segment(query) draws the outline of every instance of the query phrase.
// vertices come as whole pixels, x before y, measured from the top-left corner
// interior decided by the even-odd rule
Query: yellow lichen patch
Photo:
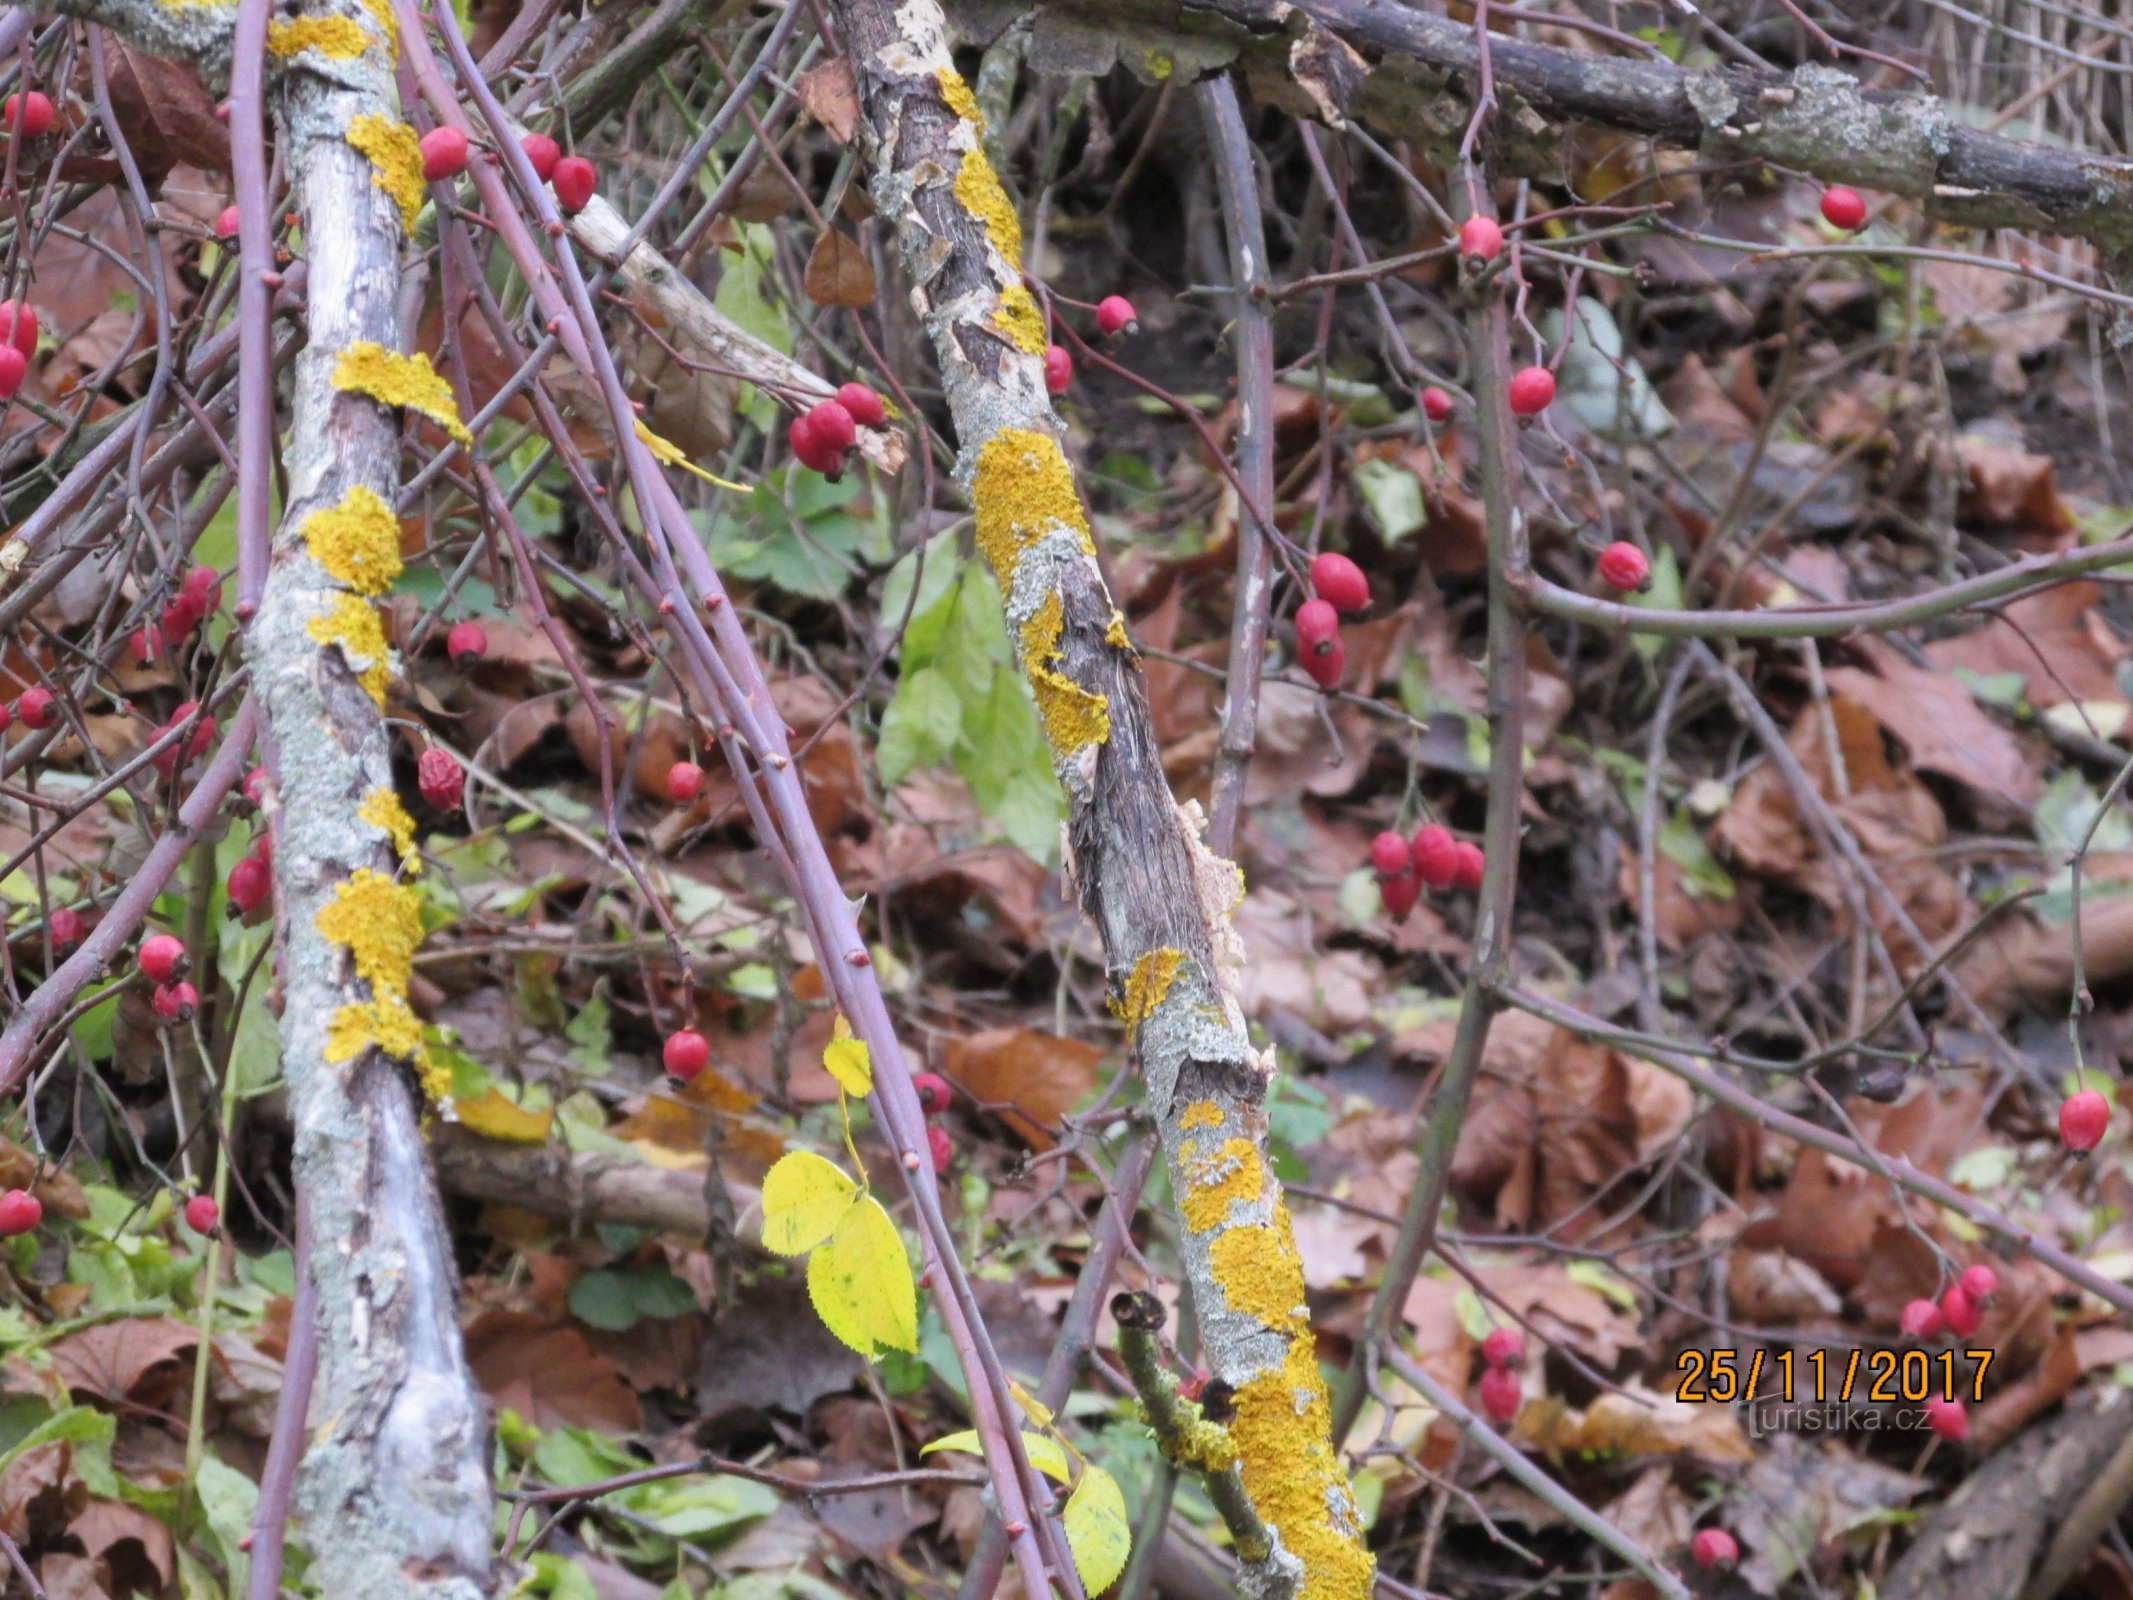
[[[367,793],[358,808],[357,817],[388,835],[405,869],[411,873],[420,873],[420,857],[415,845],[415,823],[396,793],[389,788],[379,787]]]
[[[1104,636],[1106,643],[1122,651],[1132,653],[1133,646],[1127,631],[1124,617],[1121,612],[1114,610]]]
[[[1374,1588],[1374,1562],[1361,1540],[1348,1484],[1330,1444],[1330,1408],[1309,1331],[1301,1331],[1291,1343],[1283,1366],[1252,1378],[1238,1388],[1230,1431],[1238,1452],[1243,1486],[1254,1508],[1304,1569],[1297,1600],[1367,1600]]]
[[[383,404],[411,409],[429,418],[461,445],[471,445],[472,437],[461,420],[448,381],[434,370],[426,354],[400,355],[372,342],[359,342],[344,349],[337,360],[333,380],[335,389],[365,394]]]
[[[1001,291],[997,307],[991,319],[994,330],[1025,354],[1042,357],[1048,344],[1042,315],[1032,294],[1019,283]]]
[[[1275,1224],[1235,1226],[1217,1236],[1210,1248],[1211,1271],[1232,1310],[1251,1316],[1274,1331],[1288,1331],[1296,1325],[1305,1303],[1305,1287],[1301,1262],[1289,1238],[1287,1211],[1280,1209]]]
[[[311,513],[301,525],[310,553],[333,578],[360,594],[382,594],[402,571],[399,522],[381,497],[364,485],[355,485],[336,506]]]
[[[323,646],[338,645],[363,688],[381,708],[385,705],[391,677],[388,646],[375,606],[368,599],[349,593],[337,593],[325,614],[313,619],[306,627],[311,638]]]
[[[1055,526],[1070,530],[1085,551],[1094,555],[1094,545],[1070,469],[1056,439],[1030,429],[1001,429],[979,449],[973,481],[976,539],[1005,592],[1011,592],[1014,572],[1024,554]]]
[[[1193,1233],[1204,1233],[1228,1223],[1233,1203],[1256,1201],[1264,1186],[1264,1170],[1257,1148],[1247,1139],[1235,1138],[1226,1141],[1205,1157],[1183,1163],[1185,1180],[1180,1200],[1180,1213]]]
[[[1222,1111],[1218,1104],[1211,1100],[1199,1100],[1188,1105],[1180,1117],[1179,1127],[1185,1131],[1218,1126],[1222,1120]]]
[[[1021,265],[1022,236],[1018,216],[989,161],[981,151],[974,149],[963,152],[953,192],[964,208],[983,225],[992,244],[1011,270],[1019,272]]]
[[[389,0],[362,0],[365,9],[377,25],[389,56],[397,61],[399,48],[399,34],[397,20]]]
[[[419,897],[416,892],[373,868],[359,868],[339,886],[332,901],[318,913],[314,923],[322,936],[349,949],[358,975],[371,985],[374,1001],[404,1000],[412,969],[413,955],[422,938]]]
[[[1062,658],[1056,646],[1064,628],[1062,600],[1056,590],[1048,594],[1020,631],[1022,657],[1049,743],[1061,755],[1070,754],[1086,746],[1106,742],[1110,731],[1107,696],[1087,690],[1053,665]]]
[[[937,70],[936,77],[943,101],[958,118],[983,130],[985,120],[969,85],[953,68],[944,67]]]
[[[418,137],[411,125],[377,114],[365,114],[352,118],[345,136],[350,144],[369,160],[374,170],[371,182],[393,199],[401,213],[405,230],[411,234],[415,229],[423,201],[425,180]]]
[[[1172,948],[1160,948],[1145,952],[1138,958],[1126,979],[1119,997],[1109,1002],[1113,1013],[1130,1028],[1145,1021],[1161,1005],[1186,958],[1183,951]],[[1212,1102],[1203,1101],[1188,1110],[1181,1127],[1188,1129],[1220,1123],[1220,1113]],[[1209,1114],[1203,1123],[1192,1120],[1194,1112],[1204,1105]]]
[[[269,22],[265,44],[270,54],[286,59],[309,49],[334,60],[352,60],[360,57],[371,44],[370,36],[352,19],[338,16],[308,16],[288,20],[276,19]]]
[[[1225,1473],[1237,1460],[1236,1444],[1225,1428],[1203,1419],[1195,1419],[1183,1428],[1177,1441],[1176,1464],[1207,1474]]]
[[[404,1000],[392,996],[382,1001],[351,1003],[338,1008],[330,1022],[323,1059],[330,1065],[352,1060],[371,1045],[400,1060],[420,1060],[426,1056],[422,1043],[420,1021]]]

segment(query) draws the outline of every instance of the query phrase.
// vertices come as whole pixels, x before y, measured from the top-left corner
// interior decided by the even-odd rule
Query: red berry
[[[1453,410],[1453,401],[1451,395],[1441,387],[1429,386],[1422,391],[1420,399],[1423,412],[1428,421],[1434,424],[1441,424],[1450,418]]]
[[[49,727],[58,721],[58,712],[54,696],[50,691],[40,686],[24,690],[17,698],[14,709],[15,717],[30,729],[39,730]]]
[[[18,392],[28,372],[28,359],[20,350],[10,345],[0,345],[0,400],[10,399]]]
[[[195,987],[185,980],[157,986],[152,995],[152,1006],[158,1017],[168,1024],[178,1025],[190,1020],[197,1010],[198,996]]]
[[[1416,832],[1410,846],[1410,854],[1415,868],[1422,880],[1430,889],[1440,891],[1450,888],[1458,881],[1459,866],[1458,843],[1447,829],[1437,824],[1428,824]]]
[[[1373,867],[1381,877],[1394,877],[1409,873],[1411,866],[1407,842],[1403,836],[1394,831],[1384,831],[1375,836],[1369,849]]]
[[[269,782],[269,775],[262,764],[250,769],[242,783],[241,790],[243,797],[255,808],[262,806]]]
[[[1855,191],[1845,186],[1832,186],[1823,192],[1820,202],[1821,214],[1831,226],[1847,231],[1854,231],[1861,227],[1866,219],[1867,208],[1865,200]]]
[[[1480,1380],[1479,1391],[1484,1413],[1499,1427],[1514,1421],[1520,1411],[1522,1397],[1520,1378],[1506,1367],[1492,1366],[1485,1370]]]
[[[670,801],[677,804],[687,804],[693,801],[701,791],[705,775],[703,769],[694,762],[678,761],[671,766],[666,777],[666,792]]]
[[[170,934],[157,934],[142,942],[137,955],[137,964],[144,975],[153,983],[160,985],[170,983],[183,976],[189,969],[189,955],[182,941]]]
[[[48,132],[54,120],[54,107],[48,96],[38,91],[30,91],[25,94],[9,94],[0,106],[0,118],[11,128],[19,128],[27,137],[38,138]]]
[[[948,1081],[939,1075],[931,1072],[921,1072],[913,1076],[912,1085],[922,1111],[930,1117],[946,1109],[951,1102],[952,1091]]]
[[[62,952],[70,950],[81,943],[85,932],[83,920],[79,914],[71,908],[61,907],[51,912],[46,926],[54,949]]]
[[[0,1238],[13,1237],[31,1232],[40,1224],[43,1208],[40,1200],[28,1191],[20,1189],[11,1189],[0,1194]]]
[[[1074,373],[1074,365],[1070,355],[1061,345],[1051,344],[1046,349],[1043,359],[1044,378],[1047,391],[1054,396],[1064,394],[1071,385]]]
[[[685,1029],[669,1034],[662,1045],[662,1061],[667,1074],[678,1081],[686,1082],[696,1077],[709,1065],[710,1049],[707,1039],[694,1030]]]
[[[1597,568],[1601,580],[1613,589],[1624,592],[1641,592],[1648,586],[1650,579],[1650,563],[1642,550],[1628,541],[1616,541],[1605,548],[1598,557]]]
[[[220,212],[215,221],[213,231],[219,240],[228,241],[237,238],[241,225],[239,208],[235,205],[230,205]]]
[[[1457,865],[1454,887],[1463,890],[1478,890],[1482,884],[1485,868],[1485,858],[1481,847],[1467,841],[1460,841],[1456,843]]]
[[[592,199],[597,187],[597,173],[592,161],[580,156],[567,156],[557,161],[549,180],[560,207],[567,214],[574,214],[583,209]]]
[[[856,443],[856,429],[853,415],[840,401],[833,399],[820,402],[807,413],[808,429],[816,451],[832,459],[840,459]]]
[[[1392,876],[1380,876],[1377,880],[1381,902],[1388,916],[1396,923],[1403,923],[1420,899],[1422,888],[1420,880],[1411,869]]]
[[[2111,1117],[2111,1105],[2103,1094],[2094,1090],[2084,1090],[2065,1099],[2059,1109],[2058,1120],[2062,1140],[2068,1148],[2078,1152],[2092,1151],[2106,1134]]]
[[[542,133],[527,133],[521,140],[522,149],[539,180],[545,183],[550,181],[562,157],[561,149],[557,141]]]
[[[430,746],[421,753],[417,765],[417,786],[421,797],[435,809],[447,812],[460,810],[464,800],[464,770],[452,752],[437,746]]]
[[[234,864],[227,877],[226,892],[228,915],[235,917],[245,917],[267,900],[271,886],[271,876],[266,861],[255,855],[247,855]]]
[[[161,628],[154,624],[148,624],[133,631],[130,637],[130,648],[136,660],[145,666],[163,652],[163,640]]]
[[[1303,657],[1323,656],[1340,648],[1338,613],[1331,602],[1321,597],[1303,602],[1296,613],[1295,626],[1299,649]]]
[[[1499,1327],[1491,1331],[1482,1342],[1482,1354],[1485,1362],[1492,1367],[1511,1367],[1521,1362],[1523,1357],[1523,1335],[1517,1328]]]
[[[440,125],[422,136],[419,142],[425,181],[435,182],[455,177],[466,169],[468,157],[468,139],[457,127]]]
[[[1738,1543],[1728,1531],[1716,1528],[1707,1528],[1696,1532],[1691,1545],[1691,1558],[1698,1567],[1706,1569],[1729,1568],[1737,1564],[1739,1555]]]
[[[1476,215],[1467,219],[1460,229],[1459,240],[1460,254],[1471,267],[1478,267],[1494,260],[1501,253],[1503,242],[1502,228],[1494,219],[1481,215]]]
[[[204,754],[212,743],[217,728],[213,716],[196,715],[201,709],[198,701],[187,701],[180,704],[166,723],[151,732],[151,741],[156,740],[190,722],[190,732],[160,751],[153,760],[158,772],[167,777],[184,765]]]
[[[1967,1339],[1977,1331],[1982,1319],[1981,1313],[1976,1303],[1960,1284],[1949,1286],[1942,1296],[1939,1304],[1948,1329],[1957,1339]]]
[[[0,299],[0,335],[27,358],[35,355],[39,339],[39,320],[35,308],[26,302]]]
[[[179,596],[187,605],[203,618],[219,609],[223,593],[221,573],[213,566],[197,565],[188,569],[181,580]]]
[[[804,466],[817,471],[823,470],[819,464],[820,456],[815,443],[811,421],[807,414],[799,414],[792,419],[788,427],[788,443],[794,456]]]
[[[274,850],[273,833],[262,825],[253,842],[253,854],[271,872]]]
[[[875,390],[861,383],[848,382],[838,388],[835,399],[849,415],[854,423],[869,427],[879,427],[886,421],[886,412],[882,398]]]
[[[1514,414],[1523,417],[1535,416],[1546,410],[1553,400],[1556,392],[1556,381],[1552,372],[1542,366],[1532,366],[1519,370],[1510,381],[1508,392],[1509,405]]]
[[[1106,338],[1124,331],[1129,333],[1138,332],[1137,316],[1132,303],[1122,296],[1113,294],[1104,298],[1096,308],[1095,319],[1098,330]]]
[[[955,1151],[953,1139],[945,1129],[936,1124],[929,1124],[926,1129],[930,1157],[935,1172],[945,1174],[953,1162]]]
[[[1301,658],[1301,663],[1306,673],[1323,689],[1331,690],[1339,686],[1345,671],[1345,649],[1337,637],[1332,643],[1330,650],[1305,652]]]
[[[1310,577],[1315,594],[1339,612],[1354,612],[1366,609],[1370,599],[1368,581],[1362,571],[1350,558],[1335,552],[1323,552],[1312,559]]]
[[[1928,1427],[1941,1439],[1955,1443],[1962,1443],[1967,1437],[1969,1426],[1967,1411],[1962,1402],[1947,1398],[1935,1398],[1927,1402],[1924,1408]]]
[[[1906,1303],[1900,1315],[1900,1327],[1906,1337],[1916,1340],[1927,1340],[1937,1337],[1945,1325],[1941,1307],[1930,1299],[1917,1298]]]
[[[187,1226],[197,1233],[210,1236],[218,1232],[220,1216],[219,1206],[212,1196],[205,1194],[196,1194],[188,1199],[184,1207],[184,1216]]]
[[[160,616],[159,624],[167,644],[173,646],[181,645],[190,638],[199,626],[205,614],[190,600],[181,593],[166,604]]]
[[[488,646],[485,629],[477,621],[467,620],[453,625],[448,632],[446,642],[447,652],[454,664],[463,668],[484,657]]]
[[[1977,1303],[1988,1303],[1996,1296],[1999,1286],[1999,1280],[1996,1272],[1991,1266],[1981,1263],[1965,1268],[1959,1279],[1960,1286]]]

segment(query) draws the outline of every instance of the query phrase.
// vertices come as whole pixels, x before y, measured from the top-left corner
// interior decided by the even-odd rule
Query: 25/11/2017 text
[[[1676,1401],[1699,1404],[1729,1404],[1742,1401],[1819,1404],[1859,1400],[1872,1403],[1921,1402],[1933,1397],[1982,1399],[1984,1379],[1996,1353],[1989,1350],[1850,1350],[1848,1357],[1825,1350],[1742,1353],[1725,1347],[1709,1350],[1691,1348],[1677,1357]]]

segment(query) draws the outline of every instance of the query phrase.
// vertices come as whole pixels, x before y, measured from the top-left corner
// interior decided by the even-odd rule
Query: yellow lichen
[[[1114,609],[1104,636],[1106,643],[1122,651],[1132,652],[1133,648],[1122,613]]]
[[[1146,72],[1154,81],[1161,82],[1167,80],[1175,70],[1175,62],[1170,53],[1151,47],[1143,50],[1143,65]]]
[[[335,389],[365,394],[383,404],[411,409],[429,418],[461,445],[471,445],[472,437],[461,420],[448,381],[434,370],[426,354],[400,355],[372,342],[359,342],[344,349],[337,360],[333,380]]]
[[[386,116],[366,113],[352,118],[345,136],[348,142],[369,160],[374,170],[371,181],[395,202],[401,213],[405,230],[412,235],[419,217],[425,192],[422,157],[417,135],[411,126]]]
[[[285,59],[308,49],[335,60],[352,60],[360,57],[371,44],[370,36],[353,19],[329,15],[270,20],[265,43],[268,53]]]
[[[391,996],[385,1000],[345,1004],[337,1009],[329,1024],[324,1060],[329,1064],[339,1064],[353,1059],[372,1046],[397,1059],[418,1061],[426,1058],[422,1043],[420,1021],[404,1000]]]
[[[1175,1442],[1174,1464],[1206,1474],[1222,1474],[1237,1462],[1236,1445],[1226,1429],[1202,1418],[1186,1423]]]
[[[1206,1233],[1229,1222],[1233,1203],[1256,1201],[1264,1188],[1264,1168],[1256,1147],[1247,1139],[1230,1138],[1205,1157],[1182,1163],[1185,1178],[1180,1197],[1180,1212],[1192,1233]]]
[[[1297,1600],[1367,1600],[1374,1588],[1374,1562],[1364,1545],[1348,1482],[1330,1445],[1330,1407],[1309,1330],[1298,1330],[1282,1367],[1254,1376],[1237,1389],[1230,1433],[1237,1449],[1244,1488],[1254,1508],[1303,1568]]]
[[[985,120],[969,85],[953,68],[944,67],[937,70],[936,77],[943,101],[958,118],[983,130]]]
[[[1048,342],[1042,315],[1032,294],[1019,283],[1002,290],[991,323],[994,330],[1025,354],[1042,357]]]
[[[336,506],[311,513],[301,525],[310,553],[333,578],[364,596],[382,594],[402,571],[399,522],[382,498],[366,486],[356,484]]]
[[[399,34],[397,20],[389,0],[361,0],[364,7],[378,27],[388,55],[397,61],[399,48]]]
[[[1222,1120],[1222,1110],[1216,1102],[1204,1099],[1191,1103],[1186,1107],[1179,1120],[1179,1128],[1186,1131],[1219,1126]]]
[[[324,647],[338,644],[362,687],[381,708],[385,705],[391,678],[388,646],[375,606],[366,598],[346,592],[336,593],[326,613],[313,619],[307,626],[309,636]]]
[[[391,788],[379,787],[367,793],[358,808],[357,817],[388,835],[405,868],[411,875],[420,872],[420,856],[415,844],[415,823],[396,793]]]
[[[989,161],[981,151],[974,149],[963,152],[952,192],[965,209],[983,225],[991,243],[1010,269],[1018,272],[1021,265],[1022,236],[1018,216]]]
[[[1050,745],[1061,755],[1070,754],[1086,746],[1106,742],[1110,731],[1107,696],[1088,690],[1060,671],[1055,664],[1063,658],[1057,647],[1064,628],[1062,600],[1056,590],[1048,594],[1020,631],[1023,662]]]
[[[1086,553],[1094,555],[1094,545],[1070,468],[1056,440],[1033,430],[1011,428],[999,430],[979,449],[973,483],[976,537],[1004,592],[1012,591],[1013,575],[1023,555],[1054,527],[1068,529]]]
[[[1251,1316],[1272,1331],[1290,1331],[1305,1314],[1305,1287],[1301,1261],[1294,1247],[1286,1209],[1277,1205],[1274,1223],[1235,1226],[1217,1236],[1210,1247],[1211,1272],[1232,1310]]]
[[[1161,1005],[1186,958],[1183,951],[1172,948],[1159,948],[1140,955],[1124,982],[1120,996],[1110,1002],[1111,1010],[1129,1027],[1134,1027],[1145,1021]],[[1220,1115],[1211,1102],[1199,1102],[1213,1113],[1204,1124],[1190,1120],[1193,1108],[1188,1108],[1187,1119],[1180,1126],[1187,1129],[1219,1122]]]
[[[373,868],[359,868],[337,888],[333,900],[316,915],[315,924],[320,935],[349,949],[358,976],[371,985],[374,1001],[404,1000],[412,971],[413,955],[422,938],[419,897],[416,892]]]

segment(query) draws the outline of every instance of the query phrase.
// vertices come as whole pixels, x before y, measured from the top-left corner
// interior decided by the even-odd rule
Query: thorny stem
[[[295,1286],[274,1425],[260,1479],[259,1494],[251,1524],[250,1568],[245,1600],[278,1600],[288,1513],[305,1440],[310,1400],[318,1364],[318,1289],[309,1265],[312,1246],[309,1202],[300,1188],[295,1196],[295,1230],[292,1253]]]

